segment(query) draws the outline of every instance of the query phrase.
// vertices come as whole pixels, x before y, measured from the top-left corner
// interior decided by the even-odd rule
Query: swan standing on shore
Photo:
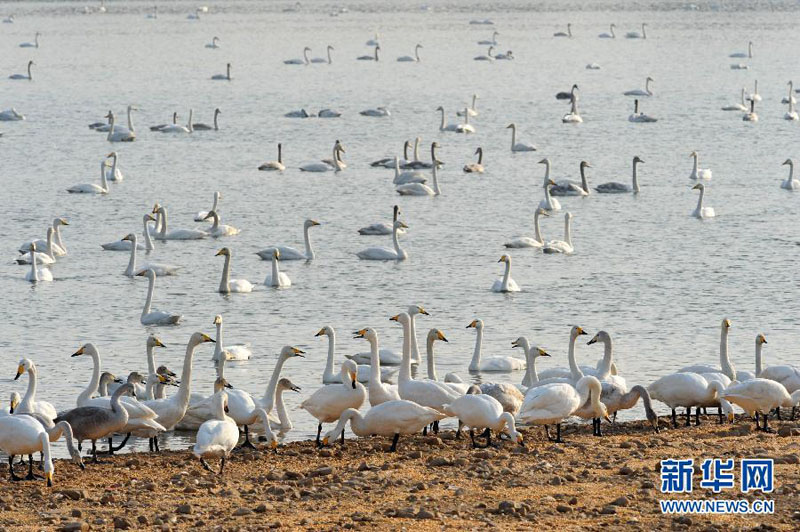
[[[639,164],[645,162],[638,156],[633,157],[632,170],[632,187],[618,182],[611,182],[602,184],[594,189],[599,193],[627,193],[632,191],[634,194],[638,194],[640,191],[638,180],[638,173],[637,168]]]
[[[516,237],[503,245],[507,248],[540,248],[545,244],[541,233],[539,219],[540,216],[550,216],[543,208],[537,208],[537,209],[534,215],[534,237]]]
[[[225,258],[220,285],[219,284],[218,292],[225,294],[232,293],[248,293],[253,291],[253,284],[244,279],[230,279],[230,274],[231,252],[229,248],[225,247],[216,252],[215,256],[224,256]]]
[[[542,248],[543,253],[554,254],[558,253],[567,254],[572,254],[574,250],[571,239],[571,231],[570,226],[573,215],[569,212],[565,212],[564,233],[564,241],[553,240],[546,243]]]
[[[500,293],[515,292],[519,292],[520,288],[517,284],[511,277],[511,259],[509,255],[504,254],[499,260],[499,262],[505,263],[505,269],[502,278],[495,280],[492,287],[492,291]]]
[[[544,190],[545,198],[540,201],[538,208],[551,212],[560,210],[561,208],[560,202],[556,199],[552,198],[550,194],[550,187],[557,184],[550,178],[551,164],[549,158],[544,158],[538,162],[545,165],[545,173],[543,186]]]
[[[408,256],[407,252],[400,247],[398,239],[398,231],[401,229],[408,229],[407,225],[401,221],[396,220],[393,225],[392,240],[393,238],[393,249],[385,247],[370,247],[358,252],[357,255],[361,260],[406,260]]]
[[[305,253],[293,247],[287,246],[271,246],[257,252],[256,254],[263,260],[271,260],[274,250],[277,249],[280,253],[280,258],[282,261],[291,260],[314,260],[315,254],[311,244],[309,233],[310,228],[316,226],[320,226],[320,223],[312,219],[305,219],[303,229],[305,248]]]
[[[220,464],[218,474],[223,475],[225,461],[238,442],[239,436],[239,430],[234,420],[225,414],[228,410],[228,395],[221,390],[212,397],[212,419],[204,422],[199,428],[196,435],[196,441],[192,452],[200,461],[204,469],[213,472],[205,459],[209,457],[220,457]]]
[[[142,325],[171,325],[178,324],[184,316],[178,314],[172,314],[166,311],[154,310],[151,308],[154,291],[156,277],[156,273],[152,270],[147,270],[137,272],[136,276],[146,276],[149,282],[147,296],[140,318]]]
[[[38,378],[38,371],[33,361],[27,358],[23,358],[19,362],[16,375],[14,380],[18,380],[23,373],[28,373],[28,384],[26,392],[16,409],[14,413],[19,414],[28,413],[40,415],[49,420],[53,420],[57,416],[57,412],[51,403],[44,401],[35,401],[36,397]]]
[[[473,355],[469,367],[469,372],[499,372],[508,373],[514,371],[526,369],[526,361],[509,356],[495,356],[482,358],[482,346],[484,323],[481,319],[475,319],[466,326],[466,328],[474,328],[477,332]]]
[[[793,178],[793,160],[789,158],[781,164],[789,166],[789,175],[786,180],[781,183],[781,188],[792,191],[800,189],[800,180]]]
[[[370,345],[370,375],[368,385],[368,398],[371,406],[373,407],[386,402],[400,399],[399,392],[397,386],[382,383],[381,373],[381,358],[377,332],[370,327],[354,332],[354,338],[362,338],[367,339]]]
[[[693,191],[696,189],[700,191],[696,208],[691,215],[700,219],[712,218],[716,216],[714,209],[711,207],[704,206],[705,184],[699,183],[692,187]]]
[[[767,425],[768,414],[777,408],[784,407],[795,407],[800,401],[800,390],[789,393],[783,385],[776,381],[762,378],[756,378],[745,382],[733,383],[721,393],[721,397],[728,401],[741,407],[747,414],[756,419],[757,429],[766,432],[775,432]],[[758,426],[758,413],[763,419],[763,426]]]
[[[697,151],[693,151],[690,155],[693,159],[693,168],[689,178],[693,180],[710,180],[712,177],[712,173],[710,169],[702,169],[698,168],[698,164],[699,156]]]
[[[345,409],[352,408],[359,409],[365,400],[367,395],[366,389],[357,380],[357,364],[351,360],[346,360],[342,363],[341,372],[342,384],[325,386],[317,391],[301,403],[300,408],[304,409],[318,420],[317,445],[321,445],[320,438],[323,423],[330,423],[338,420]]]
[[[503,405],[493,397],[482,394],[469,394],[463,395],[444,407],[446,414],[458,418],[461,426],[469,427],[473,449],[479,447],[475,441],[473,429],[485,429],[486,444],[482,447],[489,447],[491,443],[491,431],[494,430],[498,435],[505,430],[513,442],[523,446],[523,438],[515,429],[514,415],[503,411]]]

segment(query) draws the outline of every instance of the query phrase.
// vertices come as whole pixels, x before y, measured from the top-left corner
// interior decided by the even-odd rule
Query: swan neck
[[[370,377],[369,386],[379,386],[381,383],[381,372],[379,350],[379,345],[377,337],[373,335],[369,337],[370,349]]]
[[[603,340],[604,346],[604,355],[602,360],[597,369],[598,369],[596,377],[601,381],[607,379],[610,375],[612,360],[613,362],[613,345],[610,336],[606,336]]]
[[[185,409],[189,404],[193,357],[197,345],[191,341],[187,346],[182,371],[181,376],[181,380],[176,397],[180,405]]]
[[[540,213],[537,209],[537,211],[534,215],[534,222],[535,238],[539,243],[544,244],[543,238],[542,237],[540,227]]]
[[[222,276],[219,288],[219,292],[224,293],[228,293],[230,290],[229,274],[231,257],[228,253],[225,258],[222,274]],[[217,349],[220,349],[220,339],[221,323],[217,323]]]
[[[325,369],[324,372],[324,380],[330,381],[334,378],[333,365],[334,367],[335,338],[335,331],[331,328],[328,332],[328,350]]]
[[[266,412],[271,412],[274,406],[276,393],[277,385],[283,365],[286,359],[284,356],[280,356],[273,371],[273,373],[268,384],[266,391],[262,399],[262,403]]]
[[[131,251],[127,268],[125,273],[127,277],[131,277],[135,274],[136,266],[137,242],[135,235],[131,241]]]
[[[309,260],[314,259],[315,255],[311,244],[309,232],[311,226],[304,226],[304,239],[306,254],[306,258]]]
[[[399,244],[398,235],[399,226],[396,223],[393,227],[393,245],[396,253],[398,257],[402,257],[403,251]],[[417,360],[420,358],[417,354]],[[410,318],[413,320],[413,317]]]
[[[413,154],[414,152],[414,161],[417,162],[420,160],[419,157],[419,151],[420,139],[418,136],[415,140]]]
[[[572,246],[571,237],[571,219],[569,216],[565,216],[565,242],[570,246]]]
[[[161,230],[160,235],[163,239],[166,235],[168,227],[168,216],[166,208],[163,207],[159,209],[158,214],[160,215],[161,223]]]
[[[106,168],[105,161],[101,161],[101,187],[104,192],[108,192],[108,185],[106,173]]]
[[[25,406],[24,410],[30,410],[31,406],[34,401],[37,388],[37,372],[35,367],[31,367],[28,371],[28,383],[27,387],[26,392],[20,404]]]
[[[99,355],[95,350],[91,350],[90,355],[93,361],[93,367],[91,379],[87,387],[79,396],[76,405],[81,406],[87,402],[98,390],[101,368],[101,363]]]
[[[280,286],[280,281],[279,277],[280,273],[277,257],[273,253],[272,262],[272,277],[271,282],[272,280],[271,286]]]
[[[278,146],[278,162],[282,164],[282,147],[280,143]]]
[[[734,367],[729,358],[728,345],[729,327],[723,327],[720,340],[720,366],[723,372],[732,380],[736,380],[736,372]]]
[[[403,329],[403,349],[402,362],[399,374],[398,382],[406,382],[411,380],[411,356],[410,325],[407,320],[406,323],[402,323]]]
[[[147,361],[148,369],[148,375],[152,375],[156,373],[155,360],[154,347],[148,344],[146,350]]]
[[[437,164],[434,158],[432,169],[433,188],[435,195],[441,195],[441,191],[439,186],[438,179]]]
[[[568,349],[568,361],[571,373],[572,379],[576,382],[584,376],[576,361],[575,348],[578,336],[576,335],[571,335],[569,344]]]
[[[149,231],[148,226],[149,219],[144,219],[143,224],[143,234],[145,242],[145,247],[147,251],[153,251],[154,247]]]
[[[510,258],[505,261],[505,268],[503,276],[501,285],[503,290],[507,292],[509,283],[511,267],[511,262]]]
[[[472,359],[469,366],[469,371],[478,371],[480,368],[480,364],[482,353],[483,327],[476,327],[476,337],[473,355]]]
[[[763,368],[762,365],[762,350],[763,346],[762,343],[756,340],[755,353],[755,373],[757,378],[761,373]]]
[[[142,313],[142,317],[150,313],[151,309],[152,300],[154,292],[155,277],[153,274],[152,276],[148,276],[149,282],[148,286],[148,290],[145,304]]]
[[[416,326],[415,322],[416,318],[416,314],[409,314],[409,324],[410,342],[411,352],[413,359],[415,363],[419,363],[421,360],[416,334]]]
[[[426,353],[427,371],[428,379],[438,381],[438,377],[436,373],[435,365],[434,350],[434,336],[429,336],[427,340],[426,347]]]
[[[441,131],[445,129],[445,118],[444,111],[441,107],[440,110],[441,114],[440,131]],[[406,158],[407,160],[407,155]]]
[[[634,162],[633,166],[632,177],[632,185],[634,193],[639,193],[640,189],[638,179],[638,161]]]
[[[512,150],[516,143],[516,127],[513,123],[511,128],[512,132]]]

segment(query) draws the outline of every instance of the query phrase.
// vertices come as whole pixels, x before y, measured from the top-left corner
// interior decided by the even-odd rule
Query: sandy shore
[[[46,488],[43,482],[9,483],[4,467],[0,500],[0,526],[8,530],[42,528],[65,530],[129,528],[262,530],[270,528],[310,529],[374,529],[465,530],[494,526],[505,529],[577,528],[734,530],[764,524],[787,530],[800,527],[800,422],[773,423],[782,434],[754,433],[751,422],[738,418],[736,424],[720,426],[710,417],[701,426],[654,433],[639,421],[607,427],[605,438],[592,437],[589,425],[570,425],[564,432],[565,444],[556,445],[545,440],[542,428],[524,430],[525,449],[505,441],[497,448],[472,450],[467,440],[454,440],[452,431],[432,437],[401,438],[398,453],[384,453],[390,442],[382,438],[359,439],[317,451],[312,442],[292,442],[277,451],[237,451],[228,464],[223,478],[206,472],[188,451],[118,455],[99,465],[88,464],[85,473],[66,461],[57,461],[54,487]],[[657,500],[682,496],[660,494],[659,460],[669,458],[737,458],[754,456],[775,458],[775,491],[768,495],[740,494],[738,487],[724,491],[715,498],[775,500],[775,514],[765,516],[662,516]],[[699,472],[691,498],[711,498],[714,494],[698,487]]]

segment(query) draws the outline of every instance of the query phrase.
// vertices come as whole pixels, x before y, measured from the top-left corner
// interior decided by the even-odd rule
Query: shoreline
[[[57,461],[53,488],[46,488],[43,481],[11,483],[4,466],[0,504],[0,526],[9,531],[33,527],[61,530],[114,529],[210,529],[235,526],[250,530],[276,528],[317,530],[346,528],[392,530],[402,527],[424,530],[487,528],[521,529],[551,526],[598,529],[610,526],[632,529],[713,527],[724,530],[768,524],[779,529],[798,529],[800,521],[800,422],[773,422],[780,435],[753,431],[753,422],[737,415],[736,425],[718,425],[714,416],[707,416],[699,427],[667,429],[668,417],[660,417],[661,433],[655,434],[646,422],[635,421],[603,426],[604,438],[593,437],[587,424],[564,425],[564,445],[546,441],[543,427],[521,428],[526,448],[503,441],[498,448],[472,449],[468,438],[456,440],[451,430],[427,438],[420,435],[401,437],[397,453],[386,453],[392,439],[378,437],[355,439],[350,431],[344,449],[339,443],[317,450],[313,441],[293,441],[273,452],[260,445],[258,451],[238,450],[233,453],[222,477],[206,472],[190,451],[165,451],[156,455],[136,452],[103,457],[105,464],[86,463],[86,472],[66,460]],[[734,458],[769,457],[775,459],[775,492],[740,494],[738,487],[716,494],[698,487],[699,469],[696,464],[695,491],[685,496],[660,493],[660,459],[683,458]],[[658,499],[772,499],[775,503],[775,514],[747,516],[661,515]]]

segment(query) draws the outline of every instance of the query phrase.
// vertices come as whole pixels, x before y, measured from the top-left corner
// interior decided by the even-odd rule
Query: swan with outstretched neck
[[[292,283],[291,280],[286,273],[280,271],[279,267],[280,251],[277,249],[273,249],[271,265],[272,263],[272,270],[265,278],[264,285],[276,288],[285,288],[290,287]]]
[[[232,256],[231,250],[225,246],[217,252],[214,256],[224,256],[225,258],[223,267],[222,276],[218,290],[218,292],[225,294],[232,293],[248,293],[253,291],[253,285],[245,279],[230,279],[230,267]]]
[[[229,81],[232,79],[231,76],[231,63],[227,63],[226,66],[226,74],[216,74],[211,77],[212,80],[225,80]]]
[[[282,144],[278,142],[278,156],[277,161],[269,161],[264,163],[258,167],[258,170],[265,171],[284,171],[286,168],[282,161]]]
[[[507,248],[540,248],[545,244],[541,233],[539,220],[540,216],[550,216],[544,209],[538,208],[537,209],[534,215],[534,237],[516,237],[503,245]]]
[[[690,155],[693,159],[693,166],[692,171],[689,178],[693,180],[710,180],[712,177],[712,171],[709,169],[702,169],[698,168],[699,160],[699,155],[697,151],[693,151]]]
[[[408,253],[400,247],[398,239],[398,231],[401,229],[408,229],[408,225],[397,219],[393,224],[393,230],[392,234],[393,242],[393,249],[385,247],[370,247],[358,252],[357,255],[361,260],[394,260],[399,261],[408,259]]]
[[[716,216],[715,211],[712,207],[704,206],[705,188],[705,184],[699,183],[692,187],[693,190],[701,190],[698,198],[698,202],[695,210],[693,211],[692,216],[701,219],[712,218]]]
[[[208,232],[200,230],[188,229],[181,229],[169,230],[168,225],[168,217],[167,208],[164,206],[158,206],[154,210],[160,218],[161,228],[159,232],[154,235],[157,240],[192,240],[205,238],[208,236]]]
[[[152,301],[154,293],[155,283],[157,275],[154,271],[148,269],[134,274],[137,276],[147,277],[149,282],[147,296],[141,315],[140,320],[143,325],[174,325],[179,323],[183,317],[181,314],[173,314],[169,312],[152,309]]]
[[[480,319],[475,319],[465,328],[474,328],[477,332],[473,355],[469,367],[469,372],[509,372],[526,369],[526,360],[522,360],[509,356],[502,356],[482,357],[482,345],[484,330],[484,322]]]
[[[508,292],[516,292],[520,291],[520,287],[517,284],[511,277],[511,259],[509,255],[504,254],[497,262],[505,263],[505,269],[502,278],[494,281],[492,288],[493,292],[507,293]]]
[[[560,181],[554,186],[550,187],[550,192],[551,196],[587,196],[591,194],[585,171],[586,168],[592,168],[591,164],[586,161],[581,161],[579,167],[580,181],[578,182],[568,180]]]
[[[632,192],[637,195],[640,192],[640,188],[638,178],[638,165],[645,162],[638,156],[633,157],[632,170],[632,184],[631,186],[618,182],[610,182],[599,185],[594,189],[599,193],[611,194]]]
[[[293,247],[281,245],[275,246],[271,246],[255,253],[264,260],[272,260],[273,251],[277,249],[280,253],[280,258],[282,261],[289,260],[305,260],[309,261],[315,259],[315,254],[311,244],[309,233],[310,228],[321,225],[318,221],[311,219],[306,219],[303,226],[303,230],[305,249],[305,253]]]
[[[32,76],[31,67],[35,64],[33,60],[29,60],[27,67],[27,74],[13,74],[9,76],[9,79],[16,80],[25,80],[32,81]]]
[[[794,165],[793,160],[789,158],[781,164],[789,166],[789,174],[786,180],[781,183],[781,188],[792,191],[800,189],[800,180],[793,177]]]
[[[101,181],[100,185],[93,183],[89,183],[74,185],[68,188],[66,192],[73,193],[96,194],[107,194],[109,191],[106,170],[108,163],[106,159],[100,162],[101,169]]]
[[[208,215],[209,215],[210,211],[217,211],[219,201],[222,197],[221,192],[215,190],[213,197],[213,203],[211,209],[208,211],[200,211],[195,214],[194,219],[195,222],[201,222],[206,220]]]
[[[130,233],[121,240],[126,241],[130,241],[131,245],[130,249],[131,253],[128,265],[123,274],[128,277],[133,277],[147,270],[153,270],[159,277],[163,276],[176,275],[178,271],[181,267],[179,266],[161,263],[146,263],[137,267],[137,259],[138,239],[135,233]]]
[[[545,197],[539,204],[539,208],[551,212],[560,210],[561,208],[560,202],[556,199],[552,198],[550,194],[550,187],[557,184],[550,178],[551,164],[549,158],[544,158],[538,162],[545,165],[545,173],[543,186]]]

